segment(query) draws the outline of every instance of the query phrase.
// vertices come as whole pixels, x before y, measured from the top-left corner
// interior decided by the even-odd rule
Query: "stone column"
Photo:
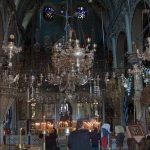
[[[105,115],[105,96],[106,92],[105,89],[103,89],[102,94],[102,121],[104,124],[106,120]]]
[[[8,13],[5,17],[7,18],[4,20],[7,20],[3,23],[4,27],[4,37],[3,44],[6,45],[8,41],[9,33],[9,28],[10,22],[12,18],[13,14],[13,11],[12,13],[8,12],[10,13],[8,16]]]
[[[116,40],[115,36],[112,36],[112,45],[113,59],[113,67],[114,69],[117,68],[117,63],[116,50]]]
[[[122,96],[119,98],[120,102],[120,121],[121,125],[125,126],[123,125],[125,125],[125,122],[124,119],[125,121],[124,117],[125,119],[124,110],[123,112],[124,108],[123,109],[124,105],[123,107],[124,103],[124,97]]]
[[[16,130],[16,126],[17,122],[16,117],[17,112],[16,111],[16,100],[12,105],[12,129],[14,133]]]
[[[131,28],[129,20],[129,17],[127,12],[124,13],[125,19],[125,24],[126,30],[127,42],[128,50],[128,54],[132,54],[132,45],[131,32]]]
[[[76,118],[76,111],[77,103],[69,101],[71,105],[72,109],[72,119],[75,120],[76,120],[77,116]]]
[[[3,121],[0,121],[0,145],[3,144]]]
[[[81,119],[79,118],[80,116],[80,110],[79,106],[80,108],[80,103],[76,103],[76,120]]]
[[[20,0],[16,0],[14,1],[16,6],[16,11],[18,8],[18,6],[20,2]]]
[[[135,119],[140,120],[142,116],[142,111],[140,99],[141,95],[141,91],[143,90],[143,86],[141,74],[141,70],[136,63],[134,66],[133,64],[133,72],[132,70],[134,77],[134,88],[135,92],[134,97],[134,113]]]

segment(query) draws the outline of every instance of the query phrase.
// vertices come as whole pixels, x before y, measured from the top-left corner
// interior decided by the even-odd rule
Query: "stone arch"
[[[113,27],[113,35],[114,33],[115,37],[118,37],[120,33],[120,32],[124,32],[125,33],[126,32],[125,28],[125,24],[123,20],[124,16],[123,12],[122,14],[121,12]],[[107,45],[111,50],[112,45],[111,44],[111,39],[110,37],[108,41],[107,39]],[[112,32],[107,35],[111,37],[112,36]],[[116,43],[117,45],[117,40]]]
[[[146,10],[147,9],[149,8],[147,3],[145,2],[140,1],[138,4],[137,2],[137,4],[134,11],[131,24],[132,40],[135,44],[136,48],[135,49],[133,46],[133,53],[134,53],[136,49],[137,48],[141,50],[143,49],[143,42],[144,38],[143,33],[144,33],[143,24],[143,15]]]
[[[125,32],[121,31],[118,35],[117,42],[117,51],[116,55],[117,57],[117,61],[118,67],[122,67],[126,66],[127,62],[127,60],[125,56],[125,55],[127,51],[127,38]]]
[[[130,11],[131,9],[130,15],[130,19],[132,19],[135,11],[136,7],[142,0],[135,0],[131,3],[131,7]],[[149,0],[144,0],[143,2],[150,7],[150,5]]]

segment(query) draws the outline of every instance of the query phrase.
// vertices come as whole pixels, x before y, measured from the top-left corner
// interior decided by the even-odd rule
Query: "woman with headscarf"
[[[123,148],[123,144],[125,136],[124,134],[124,130],[123,126],[119,125],[117,125],[116,127],[115,125],[115,130],[116,140],[117,150],[122,150]]]

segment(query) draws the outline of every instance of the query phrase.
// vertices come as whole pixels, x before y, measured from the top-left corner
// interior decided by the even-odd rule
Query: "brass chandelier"
[[[48,73],[48,82],[51,84],[55,85],[59,85],[59,90],[62,91],[60,92],[69,90],[74,91],[75,91],[75,86],[78,85],[85,85],[91,77],[91,73],[90,71],[93,65],[94,57],[94,53],[96,50],[97,45],[95,43],[92,45],[90,44],[91,40],[89,37],[87,40],[87,45],[82,47],[78,39],[74,38],[75,34],[75,31],[71,29],[67,32],[69,33],[66,39],[66,40],[63,38],[57,41],[54,45],[52,51],[52,65],[51,69],[52,71]]]

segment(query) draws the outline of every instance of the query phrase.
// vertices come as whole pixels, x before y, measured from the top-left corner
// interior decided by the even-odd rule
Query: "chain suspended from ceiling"
[[[75,17],[80,18],[84,18],[87,10],[83,9],[85,8],[80,7],[76,10],[75,14],[71,15],[68,14],[69,10],[68,9],[71,6],[68,6],[68,1],[67,3],[67,8],[66,12],[64,15],[66,21],[65,28],[65,36],[64,36],[56,42],[52,48],[51,64],[48,64],[48,67],[47,72],[41,73],[39,76],[39,80],[38,85],[40,85],[45,81],[49,83],[50,85],[59,86],[60,93],[61,92],[71,92],[71,93],[75,91],[75,85],[80,85],[78,86],[84,85],[88,82],[91,77],[91,70],[93,65],[94,59],[94,53],[96,50],[97,45],[95,43],[91,44],[91,38],[87,38],[86,44],[85,42],[84,45],[81,45],[79,39],[77,39],[75,30],[71,28],[71,26],[69,22],[69,17],[71,20]],[[32,74],[32,84],[33,86],[33,82],[37,79],[35,79]]]
[[[55,43],[52,50],[52,72],[48,73],[48,81],[49,83],[54,85],[58,85],[59,87],[60,92],[66,91],[64,92],[75,92],[75,86],[77,85],[82,86],[80,85],[85,85],[91,77],[91,75],[90,71],[93,65],[94,57],[94,53],[96,50],[97,45],[95,43],[91,46],[91,40],[89,37],[87,40],[86,46],[81,45],[79,40],[76,38],[76,34],[75,30],[71,29],[71,28],[68,21],[68,10],[67,8],[65,17],[66,19],[66,27],[65,25],[66,32],[65,37],[62,38]]]

